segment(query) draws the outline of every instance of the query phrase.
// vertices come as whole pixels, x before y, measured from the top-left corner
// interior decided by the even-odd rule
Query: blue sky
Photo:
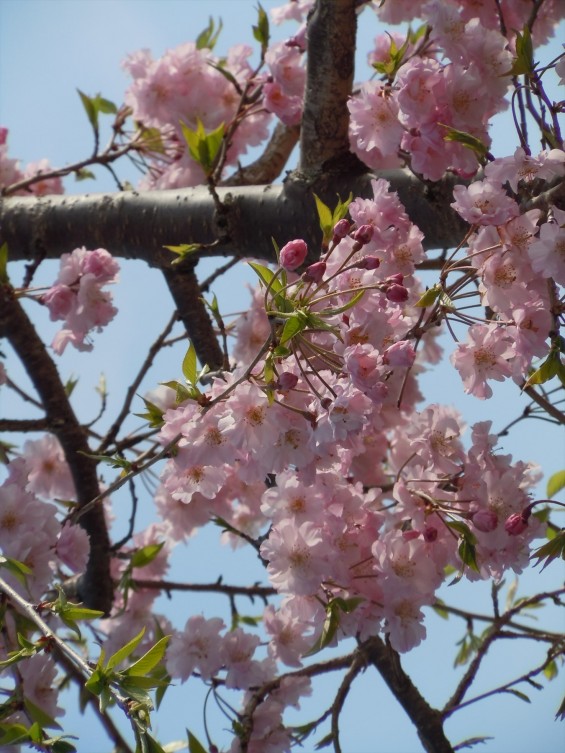
[[[224,27],[217,50],[221,54],[234,43],[252,43],[251,25],[256,21],[254,0],[0,0],[0,124],[9,128],[10,155],[25,162],[47,157],[54,166],[80,159],[92,149],[90,129],[75,89],[94,95],[98,92],[119,104],[129,80],[119,65],[128,53],[147,46],[156,57],[168,48],[193,39],[207,25],[209,16],[224,18]],[[122,264],[122,283],[115,291],[120,314],[105,334],[97,337],[94,352],[77,358],[71,351],[59,361],[62,375],[82,374],[74,400],[85,421],[96,412],[94,387],[104,371],[110,391],[110,411],[119,404],[120,385],[129,384],[146,347],[170,316],[167,293],[157,274],[138,263]],[[502,696],[471,707],[448,723],[447,732],[454,743],[471,736],[485,734],[496,738],[478,748],[486,753],[557,753],[565,742],[563,727],[553,721],[561,690],[558,679],[542,694],[531,691],[532,704]],[[366,670],[347,701],[343,723],[343,748],[348,753],[414,753],[421,748],[410,722],[372,670]],[[464,624],[430,615],[428,626],[429,640],[405,657],[404,663],[432,704],[442,704],[454,686],[452,667],[456,641],[464,635]],[[428,400],[456,403],[469,422],[491,418],[497,430],[517,416],[525,404],[511,384],[495,389],[496,400],[484,402],[463,396],[458,376],[449,366],[430,373],[423,379]],[[174,556],[174,578],[210,581],[223,572],[236,572],[238,584],[262,575],[251,553],[238,556],[214,546],[214,532],[204,531]],[[563,435],[542,422],[527,421],[500,446],[506,452],[544,464],[549,473],[558,470],[563,460]],[[165,741],[181,738],[187,725],[202,738],[201,697],[196,683],[187,683],[178,700],[178,690],[171,691],[157,720],[156,733]],[[509,643],[493,648],[476,690],[488,690],[499,679],[512,677],[528,665],[538,648]],[[203,610],[210,616],[227,605],[217,599],[186,596],[168,604],[163,597],[158,606],[180,627],[192,612]],[[481,611],[488,611],[489,584],[459,585],[442,592],[445,601]],[[66,730],[81,733],[80,753],[108,750],[89,721],[80,719],[67,698]],[[245,275],[218,284],[216,292],[224,311],[236,311],[246,307]],[[146,388],[180,375],[181,349],[169,350],[146,382]],[[541,578],[536,570],[520,580],[522,593],[557,586],[562,576],[557,565]],[[375,16],[367,11],[360,19],[360,51],[357,74],[362,79],[367,45],[378,32]],[[100,172],[96,182],[77,184],[69,178],[66,189],[71,193],[114,190],[110,177]],[[497,132],[495,143],[502,151],[512,129],[508,118]],[[329,701],[335,685],[328,680],[315,695]],[[0,391],[0,413],[11,416],[13,408]],[[55,326],[47,321],[40,326],[50,341]],[[553,614],[551,627],[565,629],[563,618]],[[291,34],[286,27],[272,30],[281,39]],[[43,273],[46,282],[53,278],[53,265]],[[215,732],[226,724],[214,717]],[[280,5],[272,0],[263,2],[266,9]],[[135,173],[119,173],[135,182]],[[258,607],[249,607],[249,614],[257,614]]]

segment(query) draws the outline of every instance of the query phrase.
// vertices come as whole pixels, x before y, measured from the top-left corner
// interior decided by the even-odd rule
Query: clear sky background
[[[92,150],[91,132],[75,89],[102,95],[120,105],[129,80],[119,65],[128,53],[149,47],[156,58],[168,48],[192,40],[207,24],[209,16],[224,18],[224,28],[216,51],[222,55],[231,45],[243,42],[254,45],[251,28],[256,19],[254,0],[0,0],[0,125],[9,127],[9,154],[25,163],[47,157],[54,166],[81,159]],[[120,388],[130,383],[146,350],[171,315],[168,294],[157,272],[146,269],[142,263],[122,263],[121,283],[114,291],[120,313],[103,335],[97,335],[94,352],[78,356],[71,348],[58,362],[63,377],[82,375],[73,402],[82,419],[90,420],[98,410],[94,388],[103,371],[110,391],[107,423],[120,404]],[[531,705],[510,696],[496,697],[459,713],[447,724],[447,733],[454,744],[468,737],[488,734],[495,738],[477,749],[486,753],[559,753],[565,746],[564,725],[553,721],[563,687],[563,674],[541,694],[530,688]],[[344,710],[342,743],[345,753],[416,753],[421,747],[410,721],[373,670],[368,669],[354,686]],[[402,660],[431,705],[442,705],[456,685],[452,663],[466,626],[452,618],[446,623],[429,611],[428,640]],[[204,531],[175,552],[172,577],[189,581],[211,581],[224,572],[226,581],[242,584],[263,576],[253,553],[234,554],[215,545],[216,531]],[[449,365],[426,375],[423,382],[428,402],[455,403],[470,423],[491,418],[497,432],[521,413],[526,402],[512,385],[495,385],[495,399],[484,402],[463,395],[458,374]],[[542,464],[548,476],[563,465],[564,450],[563,433],[545,422],[524,421],[501,444],[501,450]],[[156,733],[163,743],[183,737],[187,726],[204,741],[202,729],[202,694],[196,680],[170,692],[156,718]],[[483,692],[533,666],[544,647],[510,641],[495,646],[484,665],[475,692]],[[176,626],[183,626],[188,616],[201,611],[210,617],[220,610],[226,620],[228,605],[219,599],[188,595],[159,601],[157,609],[166,613]],[[89,716],[79,718],[71,695],[66,695],[65,731],[80,734],[79,753],[97,753],[111,748]],[[490,584],[459,584],[439,594],[448,602],[488,614]],[[243,270],[215,287],[223,312],[243,310],[249,300]],[[146,389],[179,375],[184,346],[168,350],[145,382]],[[374,14],[366,11],[361,17],[357,76],[360,81],[370,75],[365,60],[370,42],[379,31]],[[532,570],[520,578],[521,594],[558,586],[564,572],[557,564],[541,575]],[[114,191],[112,180],[100,168],[96,182],[77,184],[72,178],[65,181],[68,193]],[[514,140],[508,118],[494,133],[494,153],[500,156],[513,152]],[[337,688],[333,679],[320,682],[308,707],[313,718]],[[0,416],[27,415],[23,406],[14,407],[11,394],[0,390]],[[554,630],[565,629],[562,614],[538,614],[539,624]],[[213,712],[208,724],[220,743],[228,739],[219,732],[227,723]],[[56,264],[47,264],[38,279],[50,283],[56,274]],[[117,510],[116,538],[122,535],[127,509]],[[138,176],[123,164],[117,168],[121,177],[135,182]],[[271,29],[280,40],[293,33],[293,25]],[[41,331],[49,342],[57,326],[42,321]],[[139,525],[152,519],[145,499]],[[304,753],[311,753],[320,734],[304,745]],[[20,373],[13,358],[7,365],[13,378]],[[259,614],[259,604],[248,606],[247,614]],[[559,54],[556,43],[545,59]],[[281,3],[265,0],[267,10]]]

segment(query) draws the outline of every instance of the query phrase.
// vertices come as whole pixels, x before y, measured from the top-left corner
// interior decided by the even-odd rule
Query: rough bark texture
[[[77,196],[13,197],[0,201],[0,242],[7,242],[10,260],[55,258],[85,244],[90,248],[104,247],[116,256],[142,260],[155,267],[169,267],[174,255],[163,246],[187,243],[210,243],[225,237],[215,248],[199,255],[251,257],[274,261],[275,257],[271,237],[281,246],[289,240],[299,237],[305,238],[314,256],[320,248],[321,234],[318,225],[313,192],[333,207],[337,202],[337,193],[344,199],[351,193],[355,196],[372,197],[371,180],[378,177],[370,173],[355,174],[331,172],[310,183],[301,175],[293,175],[282,185],[218,188],[218,194],[226,208],[220,227],[215,204],[206,187],[140,193],[98,194]],[[425,248],[449,248],[458,242],[465,232],[464,225],[449,205],[456,180],[448,178],[434,185],[426,185],[405,170],[382,171],[378,176],[388,179],[403,203],[410,218],[425,234]]]
[[[308,22],[307,36],[308,42],[307,79],[304,110],[301,133],[301,145],[300,168],[305,171],[321,171],[339,156],[349,152],[349,120],[346,102],[351,93],[353,82],[357,20],[356,11],[356,0],[326,0],[316,4]]]
[[[26,313],[8,285],[0,285],[0,337],[6,337],[22,362],[35,388],[44,408],[49,431],[58,438],[70,468],[76,490],[78,507],[82,507],[100,493],[96,472],[96,462],[86,455],[91,452],[84,432],[70,406],[69,400],[55,365]],[[80,518],[80,522],[90,538],[90,552],[87,570],[82,577],[79,588],[79,594],[86,606],[109,613],[112,603],[113,593],[109,562],[109,541],[102,505],[94,508]]]

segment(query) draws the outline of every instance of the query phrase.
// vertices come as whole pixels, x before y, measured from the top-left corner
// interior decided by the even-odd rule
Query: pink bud
[[[277,389],[285,391],[293,389],[297,385],[298,381],[298,377],[291,372],[282,372],[279,376],[277,385]]]
[[[4,127],[0,127],[0,146],[5,145],[7,140],[8,130],[8,129]]]
[[[383,354],[383,362],[393,367],[411,367],[414,362],[416,354],[414,349],[410,342],[406,340],[401,340],[390,346]]]
[[[404,275],[401,273],[397,273],[395,274],[390,276],[386,278],[386,282],[390,284],[394,284],[403,285]]]
[[[509,535],[519,535],[525,531],[528,526],[528,517],[523,513],[515,513],[510,515],[505,522],[505,529]]]
[[[353,234],[353,238],[359,243],[363,245],[369,243],[372,238],[374,234],[374,228],[371,224],[366,224],[360,226]]]
[[[496,514],[491,510],[485,509],[481,509],[472,514],[472,521],[476,529],[486,533],[495,530],[498,524],[498,519]]]
[[[404,540],[409,541],[417,538],[420,536],[420,532],[416,530],[408,530],[402,532],[402,536]]]
[[[308,250],[307,245],[303,239],[295,239],[284,245],[280,252],[280,266],[289,271],[292,271],[299,267],[304,261],[307,255]]]
[[[334,241],[343,239],[349,233],[350,227],[350,222],[346,219],[340,219],[335,225],[333,229]]]
[[[404,286],[396,284],[392,284],[386,291],[386,298],[392,302],[399,303],[405,302],[408,298],[408,290]]]
[[[356,264],[357,268],[371,270],[377,269],[380,265],[380,259],[374,256],[369,255],[362,258]]]
[[[427,525],[423,532],[423,537],[426,542],[431,543],[437,540],[438,534],[438,529],[433,526]]]
[[[326,263],[322,261],[317,261],[319,262],[314,263],[308,267],[303,275],[303,280],[307,282],[312,282],[316,283],[320,282],[324,275],[326,270]]]

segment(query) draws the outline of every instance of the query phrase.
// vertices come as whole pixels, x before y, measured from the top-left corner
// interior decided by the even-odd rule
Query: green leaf
[[[366,291],[361,289],[358,293],[354,294],[350,300],[345,304],[341,307],[329,309],[325,309],[321,312],[319,312],[319,315],[328,316],[334,316],[342,313],[350,309],[355,306],[357,302],[361,299]]]
[[[487,146],[478,138],[467,132],[458,130],[442,123],[437,124],[446,129],[446,132],[443,137],[445,141],[456,142],[470,149],[476,154],[480,161],[485,162],[489,150]]]
[[[157,154],[165,154],[166,152],[161,133],[159,129],[155,127],[147,127],[142,124],[138,123],[137,127],[139,131],[137,142],[143,150]]]
[[[476,543],[476,538],[469,528],[466,524],[460,521],[449,521],[447,524],[450,528],[458,532],[462,536],[468,539],[472,543]]]
[[[565,367],[561,361],[558,347],[552,347],[547,357],[540,367],[531,374],[524,385],[524,389],[536,384],[542,384],[550,380],[557,375],[564,385],[565,383]]]
[[[562,470],[555,473],[548,479],[546,491],[547,496],[550,498],[554,497],[558,492],[565,488],[565,470]]]
[[[220,33],[223,27],[223,23],[221,19],[219,19],[217,30],[214,21],[212,17],[209,17],[209,21],[208,26],[196,37],[196,48],[199,50],[206,49],[213,50],[217,42]]]
[[[390,38],[389,55],[388,60],[373,63],[373,67],[380,73],[384,74],[390,79],[394,78],[396,73],[403,63],[405,54],[411,40],[412,33],[410,29],[405,40],[400,48],[398,48],[395,41],[391,35],[386,32]]]
[[[195,736],[187,729],[186,731],[188,739],[188,747],[189,753],[207,753],[206,749],[203,746]]]
[[[325,243],[332,239],[334,223],[333,222],[333,214],[327,205],[314,193],[314,197],[318,214],[320,227],[322,231]]]
[[[420,307],[425,308],[432,305],[438,298],[441,294],[442,288],[440,284],[436,283],[433,287],[425,291],[415,305],[416,307]]]
[[[165,653],[170,636],[164,636],[138,660],[125,671],[128,676],[146,676],[161,660]]]
[[[93,129],[96,134],[98,133],[98,111],[94,103],[93,99],[78,89],[77,90],[79,95],[83,106],[87,115],[89,121]]]
[[[261,44],[261,53],[263,57],[269,44],[269,35],[270,37],[268,16],[260,4],[258,4],[258,18],[257,25],[252,26],[254,38]]]
[[[502,691],[511,694],[515,696],[528,703],[532,703],[529,697],[524,693],[513,688],[506,688]]]
[[[191,129],[185,124],[181,122],[181,128],[191,156],[203,169],[207,176],[211,175],[215,166],[215,161],[219,151],[225,132],[225,126],[222,122],[215,130],[206,133],[203,124],[200,119],[197,119],[197,126],[195,130]]]
[[[459,544],[458,552],[462,562],[476,572],[480,572],[476,557],[476,547],[468,538],[462,537]]]
[[[533,74],[534,70],[533,48],[530,31],[526,24],[523,29],[522,33],[518,32],[516,36],[515,46],[516,52],[516,57],[513,62],[512,68],[508,72],[502,75],[524,75],[528,76]]]
[[[324,244],[326,244],[333,238],[333,229],[336,223],[347,215],[349,206],[354,197],[350,192],[350,195],[346,201],[342,202],[338,194],[338,202],[333,212],[329,208],[316,194],[314,194],[319,220],[320,227],[322,231]]]
[[[280,338],[280,343],[283,344],[289,341],[306,328],[307,322],[303,316],[300,316],[301,312],[296,312],[289,316],[284,325]]]
[[[77,90],[79,95],[87,116],[96,136],[98,136],[98,117],[99,113],[108,114],[117,114],[118,111],[116,105],[112,102],[104,98],[99,93],[94,97],[90,97],[78,89]]]
[[[145,631],[145,626],[137,635],[110,657],[106,666],[106,670],[110,670],[117,666],[127,659],[135,650],[143,638]]]
[[[437,614],[442,618],[446,620],[449,618],[449,613],[446,609],[442,600],[436,599],[432,607]]]
[[[84,684],[84,687],[90,691],[93,695],[99,696],[106,684],[106,678],[103,672],[100,671],[100,669],[95,669],[87,680]]]
[[[144,567],[151,563],[156,557],[164,546],[165,541],[158,543],[146,545],[135,551],[131,558],[130,562],[131,568],[139,568]]]
[[[177,381],[171,380],[173,381],[162,382],[163,385],[175,390],[176,394],[175,400],[177,405],[189,399],[197,400],[201,393],[198,389],[193,387],[189,389],[183,384]]]
[[[118,109],[114,103],[102,97],[98,94],[95,99],[96,106],[99,112],[101,112],[104,114],[117,114]]]
[[[164,748],[148,733],[146,732],[144,733],[145,741],[147,744],[147,753],[166,753]]]
[[[24,585],[26,576],[32,574],[32,569],[24,563],[12,558],[0,554],[0,566],[5,568],[20,581]]]
[[[197,243],[190,244],[170,245],[165,245],[164,248],[165,248],[173,253],[177,254],[179,258],[173,260],[172,264],[178,264],[184,259],[191,254],[195,253],[199,251],[203,248],[203,244]]]
[[[8,252],[8,247],[5,241],[0,247],[0,284],[8,284],[9,280],[7,272]]]
[[[131,471],[132,463],[116,454],[112,456],[94,454],[78,451],[81,454],[89,458],[108,465],[113,468],[120,468],[124,471],[127,472]]]
[[[0,724],[0,746],[14,745],[24,743],[30,741],[30,736],[26,727],[20,724]]]
[[[67,381],[64,386],[65,392],[68,397],[70,397],[74,391],[75,388],[78,383],[79,379],[78,378],[70,377]]]
[[[196,384],[197,378],[197,360],[196,351],[192,341],[189,340],[189,346],[182,363],[182,371],[185,378],[188,383],[193,386]]]
[[[334,639],[340,623],[340,612],[349,613],[353,611],[364,599],[358,597],[354,597],[347,599],[336,597],[328,602],[326,606],[326,616],[322,630],[320,635],[313,646],[303,656],[308,657],[317,653],[330,644]]]
[[[330,732],[324,737],[319,741],[315,744],[315,750],[320,750],[325,747],[327,747],[333,743],[334,737],[333,733]]]
[[[275,293],[277,293],[282,289],[282,285],[278,278],[277,274],[267,267],[259,263],[250,261],[248,264],[255,272],[263,284]]]
[[[550,681],[554,679],[558,675],[558,670],[557,663],[552,659],[546,666],[543,670],[544,676]]]
[[[560,557],[565,560],[565,530],[561,530],[550,540],[537,549],[532,554],[532,558],[537,558],[536,567],[544,560],[546,561],[541,569],[542,571],[554,560]]]
[[[90,170],[85,168],[81,168],[74,171],[75,180],[78,182],[85,180],[91,179],[95,179],[95,174]]]
[[[135,415],[148,421],[149,426],[153,428],[159,428],[164,424],[163,417],[163,410],[153,403],[145,398],[142,397],[146,408],[146,412],[140,414],[136,413]]]

